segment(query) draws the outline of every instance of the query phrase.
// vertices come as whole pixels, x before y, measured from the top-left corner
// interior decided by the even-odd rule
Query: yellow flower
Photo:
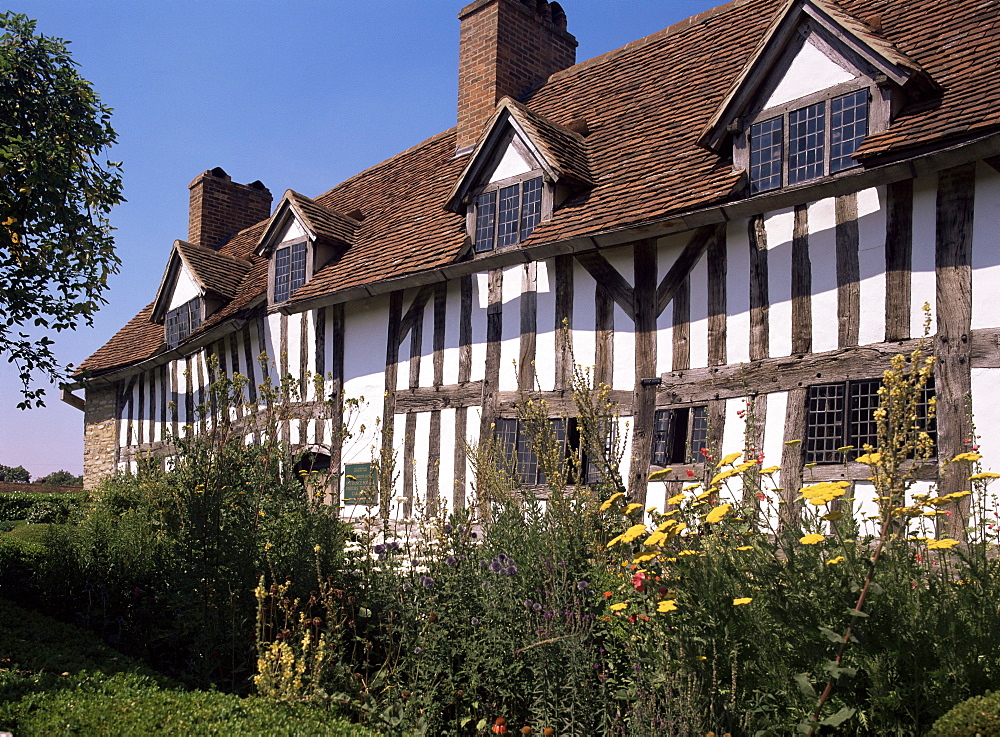
[[[990,479],[996,478],[1000,478],[1000,474],[995,473],[991,472],[980,472],[969,477],[969,480]]]
[[[610,606],[611,611],[621,611],[628,607],[628,603],[617,603]]]
[[[658,481],[660,480],[667,481],[673,469],[667,468],[661,470],[654,472],[648,477],[648,481]]]
[[[742,456],[741,452],[727,454],[720,461],[720,466],[724,466],[729,465],[733,463]]]
[[[806,545],[811,545],[816,544],[823,541],[826,538],[820,534],[814,533],[803,536],[799,540],[800,543]]]
[[[665,613],[677,610],[676,601],[674,600],[666,600],[659,602],[657,609],[658,613]]]
[[[614,538],[607,543],[609,548],[618,544],[623,541],[623,535],[619,535]]]
[[[781,470],[780,466],[770,466],[761,470],[760,473],[763,475],[770,475],[776,472]]]
[[[265,510],[261,510],[260,509],[258,513],[260,517],[265,517],[266,515],[267,514],[263,511]]]
[[[957,540],[946,538],[935,540],[931,540],[927,542],[928,549],[949,549],[960,544],[961,543]]]
[[[837,556],[837,557],[830,559],[826,561],[826,565],[835,565],[840,563],[845,560],[844,556]]]
[[[612,505],[616,500],[623,496],[623,492],[617,492],[607,499],[600,507],[600,511],[607,511]]]
[[[821,519],[828,521],[837,521],[844,517],[843,512],[839,511],[834,512],[830,512],[822,516]]]
[[[646,553],[638,556],[633,560],[633,564],[639,565],[640,564],[656,558],[659,556],[659,553]]]
[[[868,465],[877,465],[881,459],[881,453],[867,453],[858,457],[856,462]]]
[[[705,518],[705,522],[710,523],[715,523],[720,522],[730,511],[733,505],[729,504],[722,504],[708,513]]]
[[[801,493],[804,498],[812,504],[818,506],[828,503],[834,499],[845,495],[851,482],[841,481],[836,482],[822,482],[801,488]]]
[[[699,555],[698,551],[692,550],[683,550],[678,553],[678,556],[682,556]]]
[[[682,491],[687,492],[698,488],[702,485],[699,483],[692,483],[682,487]]]
[[[636,524],[631,527],[622,534],[621,538],[623,542],[627,543],[631,542],[640,536],[647,533],[647,529],[645,524]]]
[[[314,546],[314,553],[319,553],[321,550],[320,544],[319,546],[318,544]]]
[[[623,510],[623,515],[628,515],[637,510],[642,509],[643,505],[638,503],[631,503]]]
[[[642,544],[646,546],[652,546],[659,545],[667,540],[668,535],[664,531],[657,530],[650,535]]]
[[[966,452],[956,455],[952,460],[953,462],[957,462],[966,461],[972,462],[980,460],[982,457],[979,453],[971,452]]]
[[[714,485],[739,473],[739,470],[736,468],[731,468],[724,471],[718,473],[711,479],[710,485]]]
[[[741,546],[735,549],[738,551],[748,551],[753,549],[753,547],[748,545],[746,546]]]
[[[673,505],[680,504],[685,498],[685,493],[680,493],[667,500],[667,504]]]
[[[753,600],[752,597],[744,597],[740,598],[733,598],[733,605],[737,606],[749,604]]]
[[[266,542],[264,547],[265,551],[266,552],[272,549],[274,545],[270,542]]]

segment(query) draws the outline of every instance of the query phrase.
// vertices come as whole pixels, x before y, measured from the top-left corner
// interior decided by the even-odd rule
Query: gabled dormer
[[[569,195],[593,185],[588,166],[584,124],[574,124],[574,129],[556,124],[534,113],[510,98],[503,98],[485,128],[447,202],[446,208],[466,215],[468,232],[475,254],[516,246],[528,238],[538,224],[552,216],[553,212]]]
[[[164,325],[164,339],[168,348],[174,348],[200,327],[207,318],[235,297],[241,281],[251,266],[247,261],[220,253],[212,249],[178,240],[174,245],[158,291],[150,321]]]
[[[747,172],[750,194],[806,183],[824,177],[835,176],[861,165],[854,155],[867,136],[886,130],[904,102],[926,95],[934,88],[920,67],[878,34],[825,0],[788,0],[699,137],[699,144],[726,156],[731,151],[734,169]]]
[[[346,215],[333,211],[294,191],[288,190],[279,203],[256,249],[257,254],[269,260],[268,283],[268,304],[275,305],[285,302],[320,269],[351,246],[363,216],[359,212]]]

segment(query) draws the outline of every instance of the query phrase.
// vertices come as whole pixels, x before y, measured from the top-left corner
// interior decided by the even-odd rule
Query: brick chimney
[[[232,181],[231,177],[219,166],[198,176],[189,184],[190,200],[188,242],[216,249],[237,232],[268,218],[270,214],[272,195],[262,182],[256,181],[249,184],[240,184]]]
[[[494,111],[497,102],[505,95],[520,100],[543,84],[550,75],[575,64],[577,41],[566,29],[566,16],[559,4],[545,0],[475,0],[461,11],[459,70],[457,151],[462,154],[475,145],[484,125]]]

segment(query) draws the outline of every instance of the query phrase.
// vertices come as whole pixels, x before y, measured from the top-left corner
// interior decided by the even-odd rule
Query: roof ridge
[[[675,23],[665,28],[594,57],[585,60],[563,70],[556,72],[549,76],[546,84],[572,76],[624,54],[651,44],[715,17],[729,12],[759,0],[731,0],[730,2],[715,7]]]
[[[242,266],[250,267],[251,263],[248,260],[241,257],[222,252],[213,248],[181,239],[177,239],[175,243],[176,248],[179,244],[185,247],[190,246],[203,251],[207,254],[217,256],[237,262]],[[238,233],[231,237],[234,237],[240,233]],[[226,243],[230,242],[227,239]]]

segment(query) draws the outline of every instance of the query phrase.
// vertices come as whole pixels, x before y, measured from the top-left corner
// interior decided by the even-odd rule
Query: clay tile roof
[[[235,297],[243,278],[250,267],[250,263],[244,259],[218,252],[210,248],[182,241],[176,241],[175,247],[198,281],[204,288],[230,299]]]
[[[550,121],[542,115],[533,112],[523,105],[511,100],[511,111],[535,142],[542,150],[548,162],[557,169],[560,179],[569,179],[583,185],[593,184],[593,180],[589,168],[586,139],[581,134]]]
[[[699,147],[697,137],[751,58],[785,0],[736,0],[554,75],[528,99],[513,108],[539,132],[539,139],[568,170],[581,166],[576,139],[563,130],[575,120],[586,120],[589,132],[585,139],[586,169],[593,186],[570,197],[549,220],[538,225],[525,246],[632,227],[736,198],[740,177],[725,158]],[[827,7],[867,41],[916,64],[939,86],[939,97],[905,106],[887,131],[869,136],[858,153],[867,164],[1000,131],[1000,0],[821,0]],[[468,160],[455,155],[455,133],[453,128],[366,170],[312,200],[316,205],[339,214],[360,210],[366,217],[356,228],[353,243],[298,290],[288,304],[443,266],[461,258],[467,247],[464,216],[442,208]],[[236,236],[220,251],[252,263],[233,301],[208,318],[202,332],[222,320],[241,315],[266,292],[267,262],[252,255],[266,222]],[[156,325],[135,319],[83,365],[98,372],[157,352],[162,335],[146,334]]]
[[[294,191],[290,190],[285,194],[305,221],[306,226],[320,238],[339,244],[348,245],[353,243],[359,225],[359,221],[323,206],[311,199]]]

